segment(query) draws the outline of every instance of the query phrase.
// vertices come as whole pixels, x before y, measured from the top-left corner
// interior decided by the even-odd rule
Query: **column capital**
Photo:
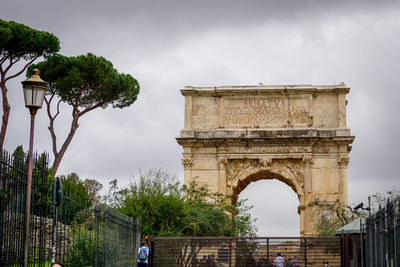
[[[349,163],[349,158],[350,157],[346,156],[340,155],[342,156],[339,156],[338,160],[338,164],[340,168],[347,168]]]
[[[225,170],[227,165],[228,161],[226,157],[218,159],[218,163],[217,164],[219,169]]]
[[[182,161],[182,164],[184,168],[191,168],[193,164],[193,160],[192,159],[184,158],[180,161]]]

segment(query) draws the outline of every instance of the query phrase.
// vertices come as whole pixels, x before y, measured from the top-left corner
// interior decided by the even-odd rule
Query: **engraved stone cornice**
[[[345,156],[340,156],[338,159],[338,165],[342,168],[344,168],[348,166],[349,162],[349,157]]]
[[[224,139],[247,138],[257,138],[270,139],[281,138],[279,139],[288,138],[314,138],[318,139],[325,138],[334,139],[341,144],[347,144],[351,143],[354,139],[354,137],[349,135],[345,136],[337,134],[337,131],[334,129],[317,129],[313,128],[301,129],[275,129],[271,128],[261,129],[257,129],[248,127],[244,129],[227,129],[219,128],[221,129],[199,130],[181,130],[179,139],[185,138],[202,139],[219,139],[224,138]]]
[[[182,95],[186,96],[191,95],[200,95],[198,94],[215,96],[232,95],[233,93],[236,95],[258,95],[280,93],[290,94],[307,93],[318,93],[341,92],[347,94],[351,89],[344,84],[340,84],[338,85],[272,85],[261,85],[239,86],[229,86],[207,87],[199,87],[185,86],[185,88],[181,90]]]
[[[193,160],[191,159],[184,159],[186,158],[182,159],[182,163],[185,169],[186,168],[191,168],[193,164]]]
[[[181,131],[181,137],[176,139],[179,144],[183,146],[225,146],[229,147],[233,144],[246,146],[251,145],[257,146],[264,145],[270,145],[277,144],[278,146],[287,145],[304,145],[308,146],[320,143],[326,143],[349,146],[354,141],[354,136],[341,137],[336,137],[334,130],[298,129],[270,130],[253,130],[249,129],[225,130],[221,129],[219,130],[185,130]]]

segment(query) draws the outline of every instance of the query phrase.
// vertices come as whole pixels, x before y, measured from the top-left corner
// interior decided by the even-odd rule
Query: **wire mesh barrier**
[[[386,206],[381,208],[373,215],[366,220],[366,248],[365,246],[366,264],[367,267],[391,267],[400,266],[400,214],[399,210],[400,206],[400,200],[388,202]]]
[[[231,238],[225,237],[221,238],[199,237],[194,238],[155,238],[154,247],[154,254],[153,265],[156,267],[197,267],[206,266],[239,267],[272,266],[278,252],[285,258],[286,266],[323,266],[326,261],[331,266],[341,267],[341,241],[340,237],[312,237],[290,238],[283,237],[269,238],[258,237],[252,238]]]
[[[140,235],[140,226],[137,220],[122,214],[104,205],[96,205],[86,199],[82,200],[68,192],[64,193],[61,203],[56,210],[53,205],[53,187],[54,179],[49,177],[47,171],[47,155],[35,156],[32,183],[31,207],[29,241],[29,266],[50,266],[52,258],[58,263],[71,267],[94,266],[104,267],[113,266],[131,266],[135,264],[133,252],[137,249]],[[27,171],[25,159],[16,159],[4,151],[0,163],[0,266],[23,266],[23,245],[25,238],[25,206]]]

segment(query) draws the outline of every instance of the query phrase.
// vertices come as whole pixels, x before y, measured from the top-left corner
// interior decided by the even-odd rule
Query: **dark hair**
[[[141,244],[141,246],[144,246],[145,244],[146,243],[142,241]]]
[[[277,256],[281,256],[281,253],[279,252],[277,252]]]

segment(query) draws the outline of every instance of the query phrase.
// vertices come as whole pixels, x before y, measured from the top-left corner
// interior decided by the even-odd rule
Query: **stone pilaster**
[[[193,160],[189,158],[183,158],[181,161],[184,168],[184,183],[188,185],[192,180],[192,172]]]
[[[339,200],[345,205],[348,205],[348,171],[349,157],[346,155],[340,155],[338,159],[338,164],[340,172],[341,180],[340,187],[339,185],[339,190],[341,194],[341,198],[343,198]]]
[[[227,179],[226,175],[227,159],[224,157],[219,159],[217,164],[218,166],[219,173],[218,186],[218,192],[222,194],[226,195],[227,191],[227,183],[226,179]]]

